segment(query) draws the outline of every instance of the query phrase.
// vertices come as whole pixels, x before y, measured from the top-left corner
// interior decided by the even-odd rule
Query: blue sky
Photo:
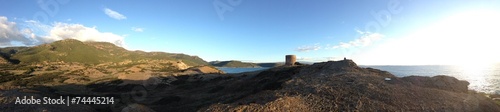
[[[492,50],[499,47],[494,41],[498,42],[499,34],[495,33],[494,28],[499,29],[500,2],[495,0],[444,0],[440,1],[394,0],[317,0],[313,1],[299,0],[153,0],[146,1],[128,0],[22,0],[0,0],[0,21],[2,26],[0,32],[0,47],[10,46],[37,45],[63,39],[72,38],[84,41],[104,41],[113,43],[131,50],[158,51],[176,53],[182,53],[199,56],[207,61],[224,60],[239,60],[251,62],[278,62],[284,60],[284,55],[295,54],[302,61],[318,61],[337,60],[345,57],[353,59],[359,64],[376,65],[411,65],[434,64],[459,64],[471,59],[465,63],[473,63],[500,62],[497,58],[500,54]]]

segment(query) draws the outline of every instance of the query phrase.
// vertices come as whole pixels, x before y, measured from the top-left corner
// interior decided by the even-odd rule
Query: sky
[[[500,0],[442,0],[438,1],[430,0],[316,0],[312,1],[300,0],[149,0],[145,1],[131,0],[0,0],[0,47],[21,46],[33,46],[65,39],[77,39],[83,41],[96,41],[109,42],[129,50],[156,51],[175,53],[181,53],[197,56],[207,61],[239,60],[249,62],[283,62],[285,55],[292,54],[296,55],[299,61],[317,62],[342,59],[346,57],[353,60],[361,65],[435,65],[458,64],[483,64],[500,62],[500,52],[498,52],[500,37]]]

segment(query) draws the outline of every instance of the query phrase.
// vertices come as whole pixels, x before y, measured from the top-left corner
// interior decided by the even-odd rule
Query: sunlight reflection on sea
[[[389,72],[399,77],[409,76],[413,75],[420,76],[429,76],[444,75],[451,76],[455,77],[460,80],[465,80],[470,83],[469,88],[470,89],[482,92],[500,94],[500,67],[497,63],[496,65],[491,64],[489,65],[476,65],[466,66],[460,65],[462,66],[454,65],[432,65],[410,66],[362,66],[365,67],[369,67],[384,70]]]

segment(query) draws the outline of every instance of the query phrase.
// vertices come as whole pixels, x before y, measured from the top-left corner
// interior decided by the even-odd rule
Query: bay
[[[264,67],[248,68],[232,67],[215,67],[218,68],[220,70],[221,70],[225,73],[238,73],[249,72],[261,70],[269,69],[269,67]]]

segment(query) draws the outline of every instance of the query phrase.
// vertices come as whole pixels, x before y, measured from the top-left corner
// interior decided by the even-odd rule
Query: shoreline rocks
[[[401,79],[409,82],[413,84],[414,85],[423,87],[428,88],[433,88],[450,91],[457,92],[467,93],[469,90],[468,91],[468,86],[470,83],[466,81],[456,79],[455,77],[440,75],[438,76],[431,77],[419,76],[414,76],[402,77]]]

